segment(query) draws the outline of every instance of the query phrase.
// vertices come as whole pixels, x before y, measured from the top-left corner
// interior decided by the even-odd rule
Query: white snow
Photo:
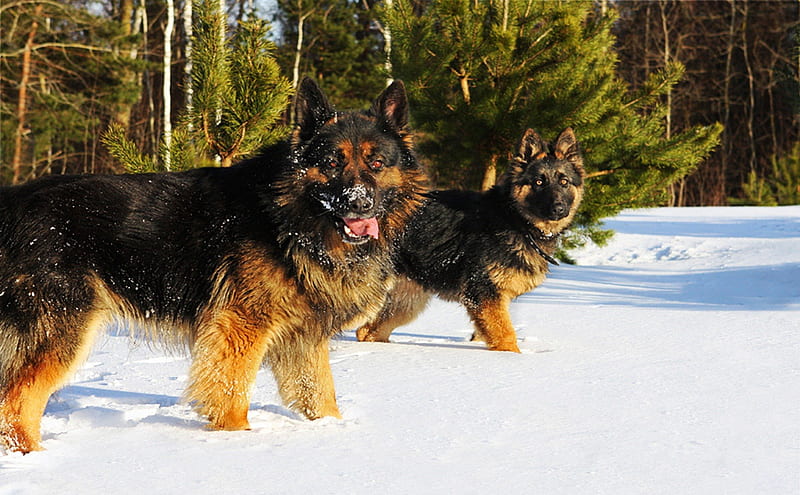
[[[51,399],[43,419],[44,453],[0,455],[0,494],[307,494],[311,493],[362,494],[800,494],[800,206],[773,208],[694,208],[627,211],[606,223],[618,232],[606,248],[588,247],[574,254],[580,265],[556,267],[542,287],[517,299],[511,307],[523,354],[493,353],[468,340],[472,328],[461,306],[436,300],[417,321],[394,332],[391,344],[358,343],[350,330],[332,343],[331,361],[343,420],[306,421],[281,406],[269,371],[260,372],[250,411],[252,432],[211,432],[181,399],[189,363],[112,332],[100,339],[93,354],[69,385]]]

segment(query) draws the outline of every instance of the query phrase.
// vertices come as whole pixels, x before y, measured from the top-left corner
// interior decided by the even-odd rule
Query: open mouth
[[[362,244],[366,242],[371,238],[378,239],[379,235],[379,228],[377,220],[374,216],[370,218],[341,218],[342,222],[342,229],[341,231],[344,242],[351,244]]]

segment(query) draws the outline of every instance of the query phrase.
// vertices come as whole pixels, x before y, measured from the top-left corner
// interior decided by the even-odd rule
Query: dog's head
[[[564,230],[572,220],[582,199],[584,174],[582,156],[572,128],[566,128],[551,145],[547,143],[532,129],[528,129],[521,138],[518,152],[508,170],[501,180],[501,184],[508,189],[514,205],[520,214],[546,235],[555,235]]]
[[[337,112],[314,81],[306,78],[298,89],[295,107],[296,127],[292,136],[293,183],[287,187],[284,201],[298,201],[298,215],[308,215],[307,229],[315,229],[323,233],[326,250],[333,250],[368,244],[386,245],[402,230],[406,221],[418,206],[427,179],[413,154],[408,122],[408,104],[404,84],[397,80],[383,91],[369,110],[357,112]]]

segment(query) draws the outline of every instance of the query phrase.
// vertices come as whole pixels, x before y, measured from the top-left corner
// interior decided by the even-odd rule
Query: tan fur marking
[[[414,135],[406,130],[402,130],[398,133],[403,143],[409,148],[413,148],[414,144]]]
[[[353,143],[348,140],[345,140],[339,144],[338,150],[342,153],[344,162],[342,164],[343,167],[348,167],[352,165],[354,161],[356,155],[356,151],[354,148]]]
[[[369,168],[371,164],[371,159],[374,152],[375,146],[373,142],[369,141],[365,141],[360,143],[360,151],[361,165],[366,168]]]
[[[317,182],[323,184],[327,183],[329,178],[322,173],[318,167],[314,167],[307,169],[304,179],[309,182]]]
[[[330,366],[327,339],[316,342],[298,335],[268,350],[268,358],[278,385],[280,395],[287,406],[313,420],[328,416],[341,418],[335,398],[335,390]]]
[[[358,341],[379,342],[388,342],[390,335],[394,329],[413,321],[426,306],[432,294],[425,292],[421,286],[405,277],[400,277],[388,295],[385,303],[378,316],[368,323],[357,330],[356,334]]]
[[[379,179],[379,186],[385,188],[398,187],[402,186],[405,179],[403,173],[396,167],[386,167],[383,171]]]
[[[97,331],[107,320],[107,316],[102,312],[96,311],[86,319],[82,331],[82,340],[70,362],[64,362],[53,352],[40,356],[36,363],[24,368],[0,403],[0,438],[12,450],[24,453],[41,450],[41,420],[49,397],[67,381],[87,358],[93,345]]]
[[[328,416],[340,417],[335,398],[335,394],[328,356],[329,335],[323,331],[324,324],[308,319],[314,312],[306,303],[307,299],[299,293],[296,282],[278,267],[269,263],[255,247],[244,246],[237,263],[243,268],[218,279],[216,293],[220,294],[221,305],[208,310],[201,321],[193,351],[193,364],[190,372],[191,380],[186,397],[195,403],[199,412],[209,416],[212,428],[229,430],[248,429],[247,413],[250,395],[257,371],[265,355],[272,369],[281,395],[286,405],[312,419]],[[298,275],[301,280],[311,277],[308,284],[317,287],[329,287],[329,294],[335,299],[329,305],[334,308],[343,306],[355,296],[347,287],[331,285],[332,279],[315,265],[306,271],[301,261]],[[372,295],[376,300],[374,309],[366,311],[372,316],[379,309],[382,299],[377,295]]]
[[[49,396],[55,391],[64,371],[55,358],[50,356],[40,360],[37,365],[26,369],[22,372],[17,381],[10,389],[0,405],[0,433],[5,444],[12,450],[27,453],[38,450],[42,450],[40,428],[41,419]]]
[[[524,204],[526,198],[530,193],[531,189],[531,185],[525,184],[527,185],[516,185],[513,187],[512,194],[515,202],[520,204]]]
[[[197,402],[196,406],[199,412],[209,418],[213,429],[226,430],[238,430],[249,429],[247,416],[251,391],[266,348],[267,340],[266,334],[251,325],[248,318],[235,309],[231,308],[214,314],[210,322],[200,329],[193,350],[193,360],[190,372],[191,382],[187,392],[187,398]]]
[[[536,267],[533,271],[529,270],[518,270],[500,265],[496,263],[486,267],[490,278],[499,290],[503,292],[503,297],[512,299],[537,287],[543,283],[546,277],[547,271],[546,261],[537,254],[532,256],[526,256],[528,263]]]
[[[516,334],[510,319],[509,310],[510,302],[508,298],[503,297],[499,299],[484,301],[480,306],[473,308],[466,308],[476,328],[475,339],[485,341],[488,349],[498,351],[521,352],[516,342]]]
[[[199,412],[210,419],[209,428],[223,430],[239,430],[250,429],[247,417],[252,389],[255,383],[257,373],[269,346],[282,347],[282,332],[289,332],[302,324],[302,318],[294,317],[286,308],[292,308],[301,314],[309,309],[297,295],[296,286],[281,269],[269,263],[254,247],[244,246],[243,251],[235,261],[241,268],[230,274],[228,267],[222,267],[215,278],[213,297],[215,305],[206,309],[199,319],[192,351],[193,361],[190,370],[190,382],[185,394]]]

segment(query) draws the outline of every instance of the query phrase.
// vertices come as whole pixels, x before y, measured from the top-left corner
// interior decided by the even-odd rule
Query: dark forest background
[[[537,11],[538,28],[545,37],[550,22],[569,27],[573,15],[586,34],[591,23],[596,34],[607,28],[612,37],[609,45],[596,45],[598,60],[608,59],[630,94],[647,93],[657,73],[669,80],[649,108],[663,121],[658,130],[666,139],[720,123],[723,129],[712,152],[698,151],[697,165],[673,179],[657,202],[668,205],[797,204],[800,190],[800,4],[797,0],[615,1],[529,1],[513,1],[512,8]],[[191,0],[34,1],[4,0],[0,6],[0,184],[21,183],[46,174],[125,172],[127,167],[103,143],[112,127],[143,156],[159,154],[173,129],[195,129],[185,116],[193,103],[191,51],[198,8]],[[387,14],[392,1],[280,0],[268,7],[246,0],[224,3],[227,37],[255,18],[269,23],[247,26],[267,41],[254,49],[273,59],[285,83],[275,83],[271,91],[284,91],[280,104],[290,101],[291,86],[303,75],[314,76],[339,108],[365,108],[399,66],[405,73],[418,74],[405,56],[412,47],[402,47],[402,32],[393,38]],[[450,21],[466,24],[459,16],[488,6],[485,20],[508,11],[509,0],[452,2]],[[480,187],[481,171],[462,183],[439,162],[434,175],[441,186]],[[422,19],[433,11],[430,0],[404,1],[405,15]],[[546,47],[567,64],[566,35]],[[229,163],[254,150],[244,146],[229,150]],[[285,131],[289,113],[284,111],[275,125]],[[393,67],[386,53],[391,47],[398,63]],[[444,29],[444,22],[438,20],[427,29]],[[421,83],[410,89],[423,99]],[[538,127],[535,111],[526,125]],[[598,175],[610,173],[610,166],[594,171]],[[542,124],[549,135],[555,121]],[[563,70],[551,77],[566,77]]]

